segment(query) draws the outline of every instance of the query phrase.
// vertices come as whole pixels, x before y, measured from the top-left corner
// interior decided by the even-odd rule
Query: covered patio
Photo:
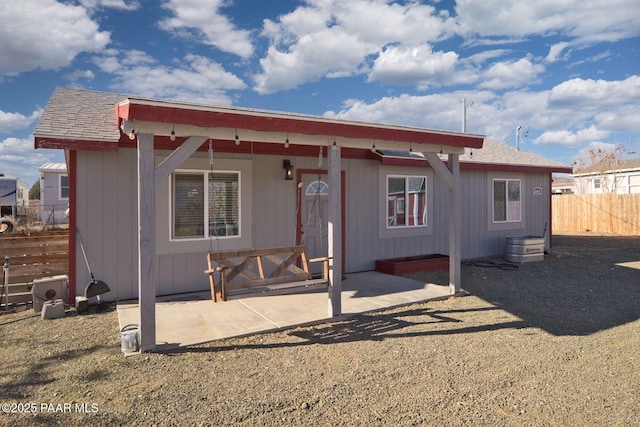
[[[425,283],[404,277],[371,271],[344,275],[342,292],[342,315],[337,317],[328,316],[326,308],[327,291],[253,297],[213,303],[209,292],[194,293],[156,298],[155,306],[156,350],[161,351],[218,340],[337,320],[363,313],[424,301],[446,298],[451,295],[448,284]],[[133,324],[139,326],[140,318],[139,304],[135,301],[118,303],[117,309],[120,328]]]
[[[176,222],[171,220],[171,179],[183,168],[204,173],[207,157],[209,161],[208,175],[217,170],[215,164],[228,164],[242,185],[233,208],[240,212],[233,223],[244,224],[216,250],[263,249],[278,246],[274,242],[287,235],[301,244],[301,223],[289,215],[301,207],[294,185],[281,190],[268,164],[277,164],[279,174],[282,157],[297,157],[306,173],[327,174],[326,210],[322,220],[326,222],[326,241],[322,245],[322,255],[329,258],[328,274],[329,292],[320,294],[324,301],[308,322],[379,308],[370,306],[360,309],[342,306],[352,301],[342,283],[343,274],[366,270],[379,258],[394,258],[396,252],[371,251],[367,248],[394,246],[404,256],[405,239],[430,241],[428,246],[442,248],[449,255],[449,282],[443,288],[444,295],[454,295],[461,289],[462,195],[459,157],[468,149],[481,149],[485,140],[482,136],[420,128],[233,107],[225,107],[58,88],[47,105],[35,133],[36,148],[65,149],[69,174],[70,228],[86,237],[90,258],[101,260],[105,280],[113,285],[111,299],[138,297],[136,322],[139,326],[140,352],[156,350],[156,343],[172,340],[156,336],[156,327],[162,324],[161,316],[156,316],[156,295],[200,290],[203,267],[193,260],[203,260],[219,244],[210,224],[202,229],[208,232],[179,236],[171,234]],[[424,232],[416,236],[412,228],[388,230],[384,203],[369,207],[350,222],[367,224],[368,228],[346,241],[345,212],[355,211],[363,201],[383,200],[386,178],[377,166],[428,170],[443,186],[438,205],[447,207],[438,223],[423,223]],[[75,233],[70,233],[70,296],[78,296],[76,285],[86,278]],[[281,214],[268,217],[280,227],[277,232],[258,235],[258,227],[267,228],[272,223],[255,223],[260,215],[255,207],[267,205]],[[368,259],[346,269],[345,262],[349,255],[367,252]],[[429,238],[434,229],[447,230],[437,245]],[[350,183],[360,187],[343,188],[343,173],[354,172]],[[385,158],[379,153],[405,153],[404,158]],[[311,168],[308,159],[319,157],[318,169]],[[349,191],[353,201],[346,209],[344,195]],[[420,162],[406,158],[422,152]],[[389,176],[400,173],[403,169],[385,172]],[[258,196],[267,192],[271,197],[258,200]],[[269,299],[270,305],[279,306],[275,299]],[[398,204],[398,212],[404,212],[404,205]],[[302,304],[304,311],[315,305]],[[372,239],[359,239],[372,234]]]

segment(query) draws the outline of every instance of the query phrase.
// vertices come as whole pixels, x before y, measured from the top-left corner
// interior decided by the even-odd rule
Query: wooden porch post
[[[458,154],[448,154],[448,168],[444,164],[437,154],[430,152],[423,153],[436,174],[444,181],[448,188],[449,192],[449,283],[451,295],[460,292],[461,286],[461,220],[462,215],[461,208],[460,167]]]
[[[342,238],[341,193],[341,147],[337,145],[330,145],[328,151],[328,178],[329,184],[328,205],[328,256],[330,257],[329,268],[329,275],[330,281],[328,314],[332,317],[341,315],[342,266]]]
[[[461,286],[461,214],[460,166],[458,154],[448,154],[448,167],[452,177],[452,184],[449,189],[449,244],[450,248],[449,261],[449,281],[450,291],[453,295],[461,291]]]
[[[153,134],[142,133],[137,135],[138,171],[138,286],[140,321],[139,329],[140,339],[140,352],[154,351],[156,343],[155,306],[156,291],[155,268],[156,259],[155,224],[155,216],[154,141]]]

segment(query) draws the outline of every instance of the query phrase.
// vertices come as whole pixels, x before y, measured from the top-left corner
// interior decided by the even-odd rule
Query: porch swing
[[[213,302],[224,301],[233,298],[239,298],[299,292],[314,289],[329,287],[329,259],[325,257],[308,259],[305,246],[301,245],[273,248],[230,251],[221,251],[219,239],[216,233],[212,233],[209,227],[209,250],[207,254],[208,269],[203,272],[209,276],[210,288]],[[322,278],[314,278],[309,267],[309,263],[322,262],[323,270]],[[209,149],[210,181],[213,180],[214,169],[213,158],[213,146],[210,138]],[[213,244],[215,238],[218,251],[214,251]],[[300,265],[295,264],[300,259]]]

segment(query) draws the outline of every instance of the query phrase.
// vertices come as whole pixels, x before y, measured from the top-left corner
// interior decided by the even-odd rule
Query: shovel
[[[81,236],[79,230],[76,230],[82,252],[89,272],[91,277],[91,281],[85,288],[85,297],[88,299],[92,297],[97,297],[98,303],[100,303],[100,299],[99,295],[109,292],[110,290],[109,286],[105,282],[95,279],[94,275],[90,267],[86,253]]]

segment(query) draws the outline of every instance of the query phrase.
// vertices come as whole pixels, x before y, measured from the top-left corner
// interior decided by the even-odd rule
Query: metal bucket
[[[138,325],[134,324],[129,324],[131,325],[127,325],[121,329],[121,351],[124,353],[138,352],[139,348]]]

